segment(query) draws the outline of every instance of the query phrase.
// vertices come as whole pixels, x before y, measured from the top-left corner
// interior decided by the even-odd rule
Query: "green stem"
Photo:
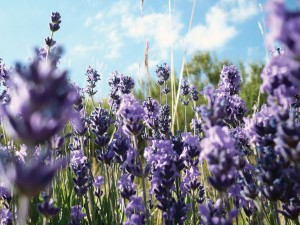
[[[267,214],[264,206],[262,200],[261,201],[260,208],[261,208],[263,213],[265,217],[268,221],[268,224],[271,224],[270,218],[268,216],[268,214]]]
[[[89,206],[88,203],[88,199],[86,195],[85,200],[85,207],[87,211],[87,216],[89,224],[92,224],[92,220],[90,214]]]
[[[110,207],[112,208],[112,213],[113,223],[117,222],[115,220],[115,210],[113,202],[112,204],[111,191],[111,184],[109,179],[110,175],[109,177],[108,165],[105,166],[105,167],[107,179],[109,188],[109,192],[108,194]]]
[[[147,207],[147,200],[146,189],[145,176],[143,168],[141,159],[140,154],[138,151],[137,146],[137,141],[135,136],[133,136],[133,146],[135,150],[136,150],[138,154],[137,153],[138,159],[138,163],[140,164],[142,173],[142,180],[143,196],[144,204],[145,208],[146,218],[146,224],[149,225],[150,223],[149,219],[149,215]]]
[[[192,214],[193,220],[193,225],[196,225],[196,216],[195,201],[195,194],[193,190],[192,195],[192,212],[193,216]]]
[[[185,128],[184,129],[186,133],[187,131],[187,113],[186,106],[184,106],[184,118]],[[185,99],[184,101],[186,101],[186,96]]]
[[[281,225],[278,212],[277,207],[277,203],[275,202],[271,202],[273,210],[273,213],[275,213],[275,217],[277,225]]]

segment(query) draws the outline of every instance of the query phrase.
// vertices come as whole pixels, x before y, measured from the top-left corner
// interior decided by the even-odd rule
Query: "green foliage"
[[[242,81],[240,95],[242,97],[246,104],[248,109],[248,114],[252,114],[254,109],[253,107],[255,106],[260,108],[261,105],[266,102],[266,94],[259,94],[260,90],[260,86],[262,82],[260,75],[262,70],[264,66],[262,63],[252,63],[249,65],[250,69],[249,73],[246,73],[244,66],[241,62],[239,66],[241,73]]]
[[[197,52],[192,58],[190,62],[186,65],[184,72],[184,76],[190,75],[192,76],[196,84],[201,83],[201,80],[207,80],[207,82],[213,84],[213,85],[217,85],[219,81],[220,72],[222,69],[223,65],[225,65],[232,64],[230,60],[224,59],[226,60],[219,60],[216,55],[211,55],[211,53],[207,52]]]
[[[220,73],[224,65],[228,65],[233,64],[229,59],[220,60],[214,55],[208,52],[197,52],[192,58],[190,62],[188,62],[184,71],[184,76],[190,76],[190,80],[194,82],[195,85],[197,85],[199,90],[202,90],[205,84],[209,83],[215,85],[216,87],[219,81]],[[237,66],[240,72],[241,78],[241,88],[240,95],[246,103],[248,110],[248,114],[253,114],[253,106],[258,103],[259,108],[266,100],[266,94],[259,94],[260,84],[261,86],[262,81],[260,77],[261,72],[264,66],[264,64],[260,62],[253,62],[249,64],[247,70],[245,63],[239,62]]]

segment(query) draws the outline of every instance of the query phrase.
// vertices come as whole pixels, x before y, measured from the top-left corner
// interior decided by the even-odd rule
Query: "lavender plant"
[[[159,92],[149,97],[137,98],[134,91],[135,81],[130,77],[114,71],[109,78],[110,93],[108,98],[96,104],[93,99],[98,90],[96,84],[100,79],[99,73],[89,65],[87,72],[87,86],[84,90],[69,82],[68,72],[58,68],[62,49],[57,47],[52,35],[61,28],[61,15],[56,12],[51,15],[50,29],[51,35],[45,39],[46,46],[36,51],[36,55],[27,66],[19,63],[9,70],[0,59],[2,133],[0,147],[0,224],[64,224],[77,225],[81,224],[168,225],[190,224],[195,225],[266,224],[270,225],[299,224],[300,206],[299,196],[300,174],[299,74],[299,39],[300,10],[290,12],[282,1],[268,1],[270,33],[268,41],[281,43],[283,51],[277,49],[261,73],[262,84],[259,91],[267,94],[267,100],[261,108],[258,103],[253,114],[249,116],[246,104],[239,94],[243,87],[241,73],[236,65],[224,65],[219,72],[219,81],[215,87],[211,85],[203,87],[187,76],[180,84],[169,82],[172,72],[167,63],[157,66],[155,73],[158,78]],[[178,118],[172,118],[175,104],[168,94],[174,92],[176,87],[181,98],[182,108]],[[42,193],[42,199],[37,198]]]

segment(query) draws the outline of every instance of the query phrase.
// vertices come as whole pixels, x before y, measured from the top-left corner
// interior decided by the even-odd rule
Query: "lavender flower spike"
[[[3,225],[10,225],[14,224],[12,223],[13,221],[13,217],[12,213],[8,210],[10,209],[0,209],[0,224]]]
[[[120,107],[117,113],[117,117],[121,120],[123,121],[123,132],[129,136],[132,135],[138,135],[143,127],[142,123],[141,125],[141,120],[142,120],[145,113],[145,112],[140,103],[132,94],[126,94],[122,96],[122,99]]]
[[[103,194],[103,190],[102,192],[101,187],[104,183],[104,178],[101,176],[96,176],[95,178],[94,176],[94,181],[93,185],[95,189],[95,194],[98,198],[99,197]]]
[[[43,142],[47,140],[56,133],[62,129],[69,119],[75,118],[72,106],[77,100],[78,97],[75,88],[69,84],[66,70],[62,72],[57,70],[55,66],[51,63],[41,61],[36,57],[28,67],[24,67],[22,64],[16,63],[15,70],[11,76],[11,100],[7,107],[3,108],[8,120],[14,134],[25,143],[33,145]]]
[[[47,165],[44,163],[44,159],[41,158],[35,162],[28,164],[24,164],[17,161],[10,166],[6,166],[9,168],[6,172],[6,180],[11,186],[14,185],[18,190],[20,192],[28,197],[36,196],[40,191],[44,190],[54,177],[57,170],[65,166],[66,162],[65,160],[56,161],[53,165]]]
[[[69,225],[80,225],[81,220],[85,217],[86,217],[86,213],[82,212],[82,207],[80,205],[76,205],[71,208],[71,223],[70,221]]]
[[[42,204],[38,204],[38,211],[46,217],[51,217],[59,213],[60,209],[61,208],[58,208],[54,207],[53,203],[53,199],[51,199],[45,192],[42,194],[43,198],[43,202]]]

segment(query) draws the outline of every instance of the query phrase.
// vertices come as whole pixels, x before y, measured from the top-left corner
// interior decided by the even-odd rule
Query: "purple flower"
[[[246,133],[244,128],[238,127],[236,128],[230,129],[230,133],[231,137],[235,140],[235,147],[239,152],[244,154],[245,155],[250,154],[249,138],[248,137]]]
[[[150,193],[154,195],[158,202],[157,207],[164,212],[166,212],[171,209],[173,204],[172,197],[172,192],[175,188],[174,183],[176,178],[179,174],[177,170],[177,166],[176,164],[178,157],[177,153],[173,149],[172,144],[170,140],[151,140],[151,147],[146,148],[144,152],[144,156],[147,162],[147,165],[151,166],[152,172],[151,182]],[[167,217],[164,217],[165,222],[170,221],[170,214],[168,214]]]
[[[270,31],[268,35],[268,44],[271,45],[276,41],[282,42],[288,49],[291,53],[297,57],[299,57],[300,53],[300,13],[299,8],[295,11],[288,11],[285,5],[285,1],[282,0],[278,1],[268,1],[267,8],[269,12],[268,23]]]
[[[79,168],[82,164],[86,164],[87,158],[88,157],[84,156],[81,150],[73,150],[75,151],[71,151],[70,163],[73,169],[74,168]]]
[[[202,131],[202,121],[201,119],[193,118],[191,122],[191,128],[193,132],[197,135],[199,135]]]
[[[15,152],[16,157],[21,161],[19,162],[25,163],[25,161],[27,154],[27,146],[23,144],[23,145],[20,146],[20,150]]]
[[[45,44],[49,47],[51,47],[55,45],[56,43],[56,41],[52,38],[48,37],[46,38],[45,39]]]
[[[300,128],[299,124],[294,123],[293,119],[289,119],[288,121],[277,126],[277,130],[275,142],[276,143],[275,150],[287,161],[292,161],[296,163],[300,158]]]
[[[286,108],[292,103],[293,97],[297,94],[299,90],[293,81],[295,80],[292,74],[292,66],[290,60],[284,55],[280,55],[275,57],[272,57],[270,62],[264,69],[261,74],[263,82],[260,89],[270,95],[269,102],[273,99],[273,101],[278,103]]]
[[[4,225],[12,225],[13,223],[13,214],[8,210],[10,209],[0,209],[0,223]]]
[[[61,17],[59,13],[57,12],[52,12],[51,19],[51,23],[49,23],[50,30],[53,32],[55,32],[60,29]]]
[[[44,158],[40,157],[39,160],[32,161],[29,163],[24,164],[17,161],[11,164],[8,168],[6,172],[6,178],[10,185],[14,185],[18,190],[21,193],[29,197],[35,196],[41,191],[45,189],[51,182],[55,175],[58,170],[65,166],[66,162],[65,160],[58,160],[51,164],[45,165]]]
[[[77,93],[78,99],[77,97],[77,101],[76,101],[73,106],[76,111],[79,112],[83,109],[84,106],[83,105],[84,95],[83,88],[81,88],[76,84],[74,83],[73,85]]]
[[[141,225],[145,224],[145,210],[143,202],[141,197],[131,196],[130,199],[130,201],[127,206],[125,210],[125,212],[127,219],[123,224],[124,225]]]
[[[130,138],[125,135],[122,131],[121,129],[114,134],[114,138],[110,144],[109,145],[113,151],[115,155],[115,160],[119,163],[121,164],[126,160],[127,156],[127,151],[128,151],[133,148],[132,147],[130,143]]]
[[[82,196],[86,194],[89,187],[91,186],[92,182],[90,178],[90,172],[89,165],[87,161],[87,157],[83,155],[83,153],[79,150],[75,150],[71,152],[71,158],[70,163],[73,170],[75,174],[75,177],[73,178],[74,186],[74,190],[77,195]]]
[[[89,65],[86,72],[87,80],[87,84],[86,91],[89,96],[91,96],[95,95],[97,91],[95,90],[94,90],[96,86],[96,84],[101,78],[100,79],[100,74],[98,74],[98,72],[90,66]]]
[[[71,220],[69,225],[79,225],[81,221],[85,216],[86,218],[86,212],[85,214],[82,210],[82,207],[79,205],[74,205],[76,206],[72,206],[71,211]]]
[[[222,71],[221,70],[220,81],[218,87],[218,91],[223,92],[227,92],[231,95],[238,94],[238,93],[240,89],[240,83],[241,81],[239,72],[236,66],[234,65],[232,65],[228,66],[224,65]]]
[[[194,136],[189,132],[187,133],[183,133],[182,135],[182,139],[184,143],[184,148],[182,153],[179,158],[183,158],[185,160],[185,164],[188,166],[198,164],[198,158],[200,155],[200,145],[199,138],[198,136]]]
[[[189,203],[188,206],[185,202],[183,197],[179,197],[177,201],[173,204],[173,206],[171,210],[172,213],[171,220],[167,221],[171,223],[168,224],[173,224],[184,225],[184,224],[187,219],[187,212],[189,211],[190,207]]]
[[[127,220],[122,224],[125,225],[141,225],[145,224],[145,217],[146,216],[137,214],[133,214],[128,217],[127,216]]]
[[[93,185],[94,187],[99,189],[104,183],[104,178],[101,176],[97,176],[93,178],[95,179],[94,180]]]
[[[11,126],[16,136],[26,143],[33,145],[46,141],[52,136],[63,128],[70,118],[74,118],[74,112],[72,106],[76,101],[78,96],[76,91],[68,82],[67,72],[59,72],[52,64],[35,59],[27,68],[20,64],[16,64],[15,71],[11,76],[12,77],[11,84],[10,102],[4,110]]]
[[[199,142],[199,137],[197,136],[192,135],[192,133],[190,132],[186,132],[188,133],[183,133],[182,135],[182,139],[185,144],[193,145],[197,147],[198,147],[200,143]]]
[[[155,167],[159,167],[161,165],[166,164],[164,163],[175,159],[176,155],[175,151],[173,151],[171,142],[169,141],[171,140],[156,140],[156,139],[151,141],[151,147],[146,147],[144,152],[144,156],[148,164],[149,164]]]
[[[134,81],[131,77],[120,74],[116,71],[110,75],[109,81],[109,85],[111,88],[111,90],[110,97],[108,101],[110,106],[113,111],[117,111],[119,108],[121,101],[121,96],[125,94],[129,94],[133,88],[134,86]]]
[[[278,212],[279,212],[285,216],[287,218],[294,220],[298,220],[298,218],[300,214],[300,204],[298,199],[289,199],[291,200],[287,203],[282,205],[282,210],[278,210]]]
[[[227,96],[223,94],[217,94],[217,93],[213,86],[208,86],[204,88],[203,93],[205,96],[207,100],[207,106],[205,105],[200,105],[202,106],[196,108],[196,112],[201,115],[203,122],[205,122],[205,126],[203,126],[203,130],[207,129],[212,126],[217,125],[223,125],[224,123],[224,119],[227,116],[228,100]]]
[[[101,187],[104,183],[104,178],[101,176],[97,176],[93,178],[95,179],[94,180],[93,185],[95,189],[95,195],[99,197],[104,193],[101,191]]]
[[[144,109],[145,114],[144,115],[144,119],[145,123],[149,128],[153,129],[157,129],[158,127],[158,119],[160,106],[157,100],[153,99],[150,97],[148,97],[148,100],[143,102],[142,105],[142,106]]]
[[[130,197],[136,194],[136,186],[133,182],[134,176],[130,174],[123,174],[118,180],[117,184],[117,188],[118,188],[120,192],[122,197],[126,199],[130,199]]]
[[[208,178],[211,185],[215,188],[220,191],[224,191],[233,184],[235,176],[236,170],[233,159],[233,156],[239,155],[235,148],[233,140],[230,135],[227,127],[215,126],[206,131],[206,137],[202,139],[200,146],[203,148],[199,158],[206,159],[211,176]]]
[[[221,149],[227,153],[232,156],[236,155],[237,153],[235,149],[234,141],[230,135],[229,131],[230,130],[226,127],[215,126],[207,130],[205,134],[205,138],[203,138],[200,144],[201,148],[203,149],[201,152],[200,156],[203,160],[204,159],[210,154]]]
[[[133,148],[129,148],[126,153],[126,159],[122,166],[122,168],[126,170],[129,173],[135,176],[142,177],[143,173],[141,166],[142,166],[140,162],[137,157],[137,153],[138,154]]]
[[[123,75],[122,73],[120,76],[120,82],[119,87],[121,94],[129,94],[134,87],[135,84],[133,79],[131,77]]]
[[[285,175],[282,162],[279,159],[274,150],[271,146],[267,146],[260,149],[260,154],[257,166],[258,173],[257,174],[257,179],[260,181],[259,184],[261,192],[267,199],[271,201],[284,200],[291,194],[292,194],[291,190],[293,186],[291,183],[291,179]]]
[[[156,76],[161,80],[163,81],[167,81],[169,79],[170,75],[170,68],[165,62],[163,65],[159,66],[157,66],[157,68],[155,72],[156,72]]]
[[[190,88],[188,84],[188,82],[184,77],[182,80],[182,83],[180,87],[182,97],[183,96],[187,96],[190,92]]]
[[[8,77],[8,72],[10,71],[6,68],[5,64],[1,58],[0,59],[0,74],[2,82],[4,82],[3,84],[5,87],[5,82]]]
[[[117,117],[123,122],[123,129],[124,133],[130,136],[131,135],[138,135],[141,131],[142,127],[141,120],[142,120],[145,113],[144,109],[141,106],[140,102],[136,99],[134,97],[132,94],[126,94],[122,96],[122,99],[120,107],[117,113]]]
[[[199,206],[199,213],[201,216],[201,224],[206,225],[227,225],[232,224],[232,222],[233,218],[237,216],[239,212],[235,209],[229,212],[228,213],[228,218],[226,218],[226,213],[225,208],[221,200],[222,199],[218,199],[214,205],[212,201],[208,201],[207,204]]]
[[[108,144],[110,138],[108,137],[107,132],[109,128],[113,122],[112,115],[109,113],[110,112],[102,107],[102,103],[99,103],[99,107],[95,108],[95,109],[91,114],[90,122],[90,126],[92,131],[95,135],[95,144],[96,144],[101,147],[102,147]]]
[[[12,198],[11,193],[8,188],[4,187],[5,186],[0,186],[0,197],[5,201],[8,203],[10,203],[11,199]]]
[[[243,120],[243,118],[246,112],[247,112],[247,108],[245,103],[243,99],[240,96],[236,95],[231,95],[233,96],[228,96],[228,105],[226,110],[227,114],[227,116],[225,119],[226,122],[232,124],[240,124]]]
[[[39,212],[44,216],[48,218],[53,216],[60,212],[60,208],[58,208],[54,207],[53,203],[53,199],[51,199],[45,192],[42,194],[43,198],[43,203],[38,205],[37,207]]]
[[[190,94],[192,101],[196,101],[194,102],[198,101],[199,97],[199,93],[197,89],[197,86],[196,86],[192,84],[190,87]]]
[[[274,105],[271,107],[266,106],[268,105],[263,105],[260,111],[255,114],[252,118],[246,118],[244,119],[245,123],[245,127],[244,129],[249,139],[249,142],[256,145],[269,145],[270,143],[274,143],[275,136],[277,131],[277,127],[278,119],[275,117],[280,114],[280,108]]]
[[[200,187],[200,183],[199,178],[200,174],[197,167],[193,166],[191,168],[185,171],[185,175],[182,181],[181,186],[181,190],[185,196],[188,192],[190,192],[189,193],[196,190]]]
[[[162,105],[160,108],[158,122],[159,126],[159,130],[162,134],[167,135],[169,133],[170,129],[170,120],[171,122],[170,115],[170,109],[169,105]]]

